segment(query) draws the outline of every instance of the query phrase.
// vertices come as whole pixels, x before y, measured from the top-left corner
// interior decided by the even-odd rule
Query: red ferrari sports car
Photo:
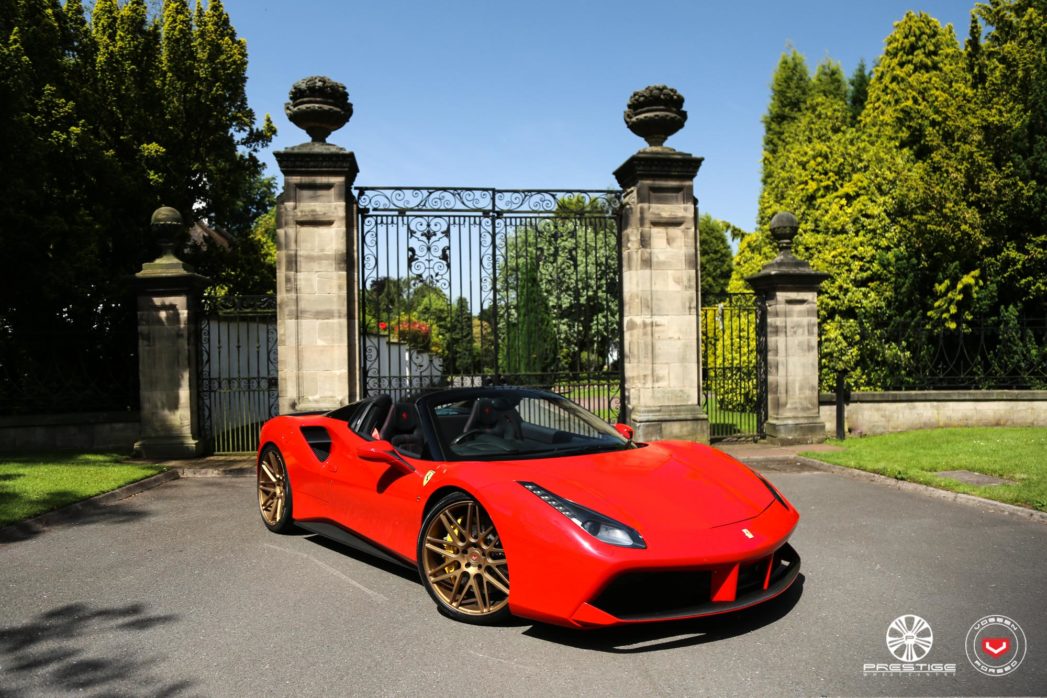
[[[697,617],[733,611],[764,602],[784,592],[799,574],[800,558],[787,542],[800,517],[791,504],[763,477],[716,449],[689,442],[634,443],[630,427],[609,425],[562,396],[538,390],[499,387],[438,390],[395,404],[388,394],[366,399],[328,413],[279,416],[263,425],[257,468],[259,509],[265,526],[277,533],[297,526],[415,569],[441,612],[456,620],[487,625],[512,615],[579,628]]]

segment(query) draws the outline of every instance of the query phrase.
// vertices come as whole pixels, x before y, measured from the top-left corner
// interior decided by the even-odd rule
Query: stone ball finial
[[[171,245],[184,227],[183,218],[177,209],[167,206],[162,206],[155,210],[151,217],[150,224],[152,231],[161,245]]]
[[[772,237],[776,240],[780,252],[784,252],[791,251],[792,242],[796,235],[799,227],[799,222],[795,215],[790,212],[782,211],[775,214],[771,220],[769,226]]]
[[[687,119],[687,112],[683,110],[684,98],[678,91],[665,85],[651,85],[635,92],[630,97],[624,117],[627,127],[635,134],[645,139],[650,148],[663,148],[667,138],[682,129]]]
[[[167,206],[162,206],[153,212],[150,222],[152,231],[161,249],[161,255],[154,260],[143,264],[142,270],[135,275],[138,280],[153,288],[170,288],[169,284],[172,279],[177,279],[183,284],[188,278],[190,285],[201,285],[209,281],[205,277],[195,274],[192,266],[184,263],[174,254],[174,248],[185,228],[184,219],[177,209]]]
[[[285,104],[285,113],[293,123],[307,132],[314,143],[325,143],[328,136],[347,122],[353,114],[353,105],[349,101],[346,86],[325,76],[309,76],[294,83],[289,93],[290,101]]]
[[[169,206],[162,206],[155,210],[151,217],[151,225],[164,225],[171,224],[180,226],[183,222],[182,216],[178,210]]]

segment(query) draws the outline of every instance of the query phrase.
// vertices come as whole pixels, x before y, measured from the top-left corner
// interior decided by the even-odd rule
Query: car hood
[[[660,442],[624,451],[519,462],[522,480],[533,482],[555,494],[597,511],[643,531],[661,530],[690,531],[717,527],[755,517],[767,508],[773,500],[773,496],[761,480],[743,464],[710,447],[689,442]]]

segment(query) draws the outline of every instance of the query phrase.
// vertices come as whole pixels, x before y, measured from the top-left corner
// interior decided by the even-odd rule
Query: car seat
[[[423,450],[424,442],[414,403],[393,403],[380,433],[381,438],[388,441],[396,448],[413,456],[421,456]]]
[[[522,440],[522,421],[515,409],[502,399],[477,398],[462,433],[472,431],[479,431],[497,436],[505,439]]]

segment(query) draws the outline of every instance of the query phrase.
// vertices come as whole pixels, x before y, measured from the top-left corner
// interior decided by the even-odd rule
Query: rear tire
[[[259,511],[264,524],[268,530],[277,533],[290,533],[293,529],[291,487],[283,457],[278,448],[273,445],[267,445],[260,455],[257,467],[257,486]]]
[[[479,625],[492,625],[509,619],[509,569],[499,536],[489,515],[475,499],[463,492],[455,492],[441,499],[425,518],[419,536],[417,550],[418,570],[423,584],[441,613],[456,621]]]

